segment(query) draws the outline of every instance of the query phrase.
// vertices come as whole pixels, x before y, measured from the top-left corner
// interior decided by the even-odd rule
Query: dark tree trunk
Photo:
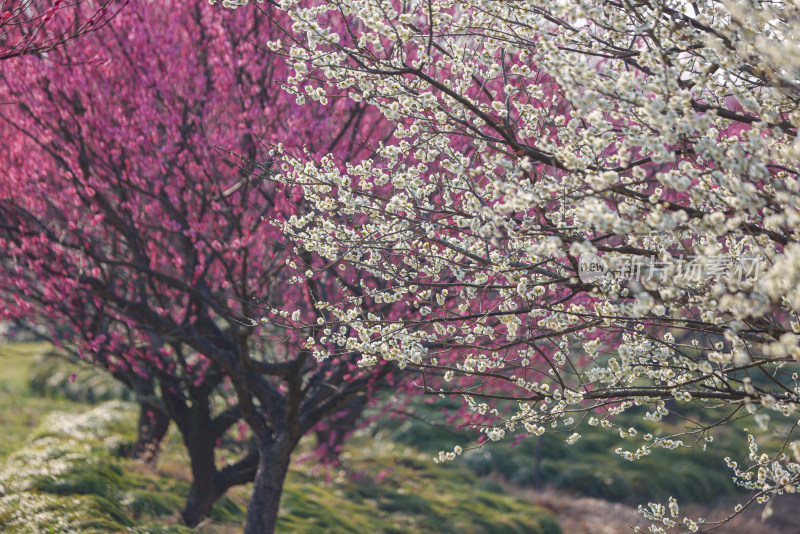
[[[217,470],[214,461],[214,444],[210,434],[205,434],[204,443],[197,442],[194,446],[189,447],[193,479],[185,506],[182,515],[185,524],[194,527],[209,515],[215,502],[232,487],[253,481],[257,470],[259,456],[255,446],[242,458],[237,462],[227,466],[221,470]]]
[[[168,430],[170,422],[170,417],[159,408],[148,404],[140,404],[138,423],[137,440],[132,449],[130,455],[132,458],[140,460],[149,465],[155,465],[159,454],[162,442]]]
[[[184,523],[190,527],[196,527],[202,520],[208,516],[214,504],[224,492],[216,485],[213,473],[211,477],[206,477],[194,478],[191,485],[189,494],[184,509],[181,513]]]
[[[271,447],[262,449],[260,453],[259,463],[254,482],[253,491],[248,509],[244,534],[272,534],[275,530],[277,523],[282,491],[289,466],[292,447],[284,444],[276,444]]]
[[[188,403],[177,387],[161,381],[161,397],[167,412],[178,428],[189,455],[192,481],[184,508],[181,513],[184,523],[191,527],[198,525],[210,512],[215,502],[231,487],[252,481],[255,475],[258,459],[257,448],[253,444],[247,455],[234,464],[227,466],[220,471],[216,467],[215,454],[218,439],[240,418],[238,408],[227,409],[212,420],[209,402],[209,392],[217,384],[206,382],[207,391],[198,388],[192,389],[191,403]]]
[[[224,493],[227,488],[220,487],[215,463],[213,438],[198,432],[189,437],[185,440],[189,453],[193,480],[190,489],[189,494],[182,515],[184,521],[187,526],[194,527],[209,514],[214,503]]]

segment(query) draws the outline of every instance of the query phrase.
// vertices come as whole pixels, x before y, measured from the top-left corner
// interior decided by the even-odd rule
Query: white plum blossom
[[[283,0],[273,8],[290,13],[293,38],[267,45],[293,59],[295,72],[286,89],[322,101],[348,97],[379,110],[395,129],[368,160],[349,162],[274,149],[282,172],[271,178],[303,194],[301,212],[277,225],[306,252],[369,274],[384,283],[381,287],[345,287],[347,298],[317,303],[330,333],[315,340],[320,354],[360,353],[365,367],[384,359],[425,373],[427,393],[463,397],[469,410],[493,421],[482,429],[489,441],[523,433],[563,432],[573,444],[583,423],[613,432],[629,445],[617,453],[633,462],[657,449],[711,445],[712,424],[654,433],[616,425],[614,416],[637,408],[648,423],[664,421],[669,402],[731,412],[741,408],[758,416],[753,422],[770,428],[797,423],[800,386],[791,366],[800,359],[800,136],[800,5],[791,1],[643,0],[635,3],[588,0],[532,0],[524,2],[473,0],[307,2]],[[737,481],[763,501],[800,488],[800,461],[779,450],[758,456],[752,435],[748,467],[729,462]],[[660,524],[654,530],[699,528],[672,500],[667,506],[652,503],[641,513]],[[491,399],[514,401],[510,413],[493,408]],[[595,258],[592,271],[582,271],[584,257]],[[460,449],[439,455],[442,462],[458,455]]]

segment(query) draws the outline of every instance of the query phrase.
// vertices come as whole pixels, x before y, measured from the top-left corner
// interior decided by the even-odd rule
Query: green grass
[[[231,534],[242,530],[250,486],[234,488],[216,504],[208,521],[195,531],[179,525],[179,513],[188,492],[190,477],[186,452],[173,428],[168,435],[156,470],[121,456],[135,437],[136,406],[119,400],[93,405],[67,400],[72,382],[63,378],[74,372],[89,376],[97,371],[66,366],[51,358],[36,358],[50,349],[47,344],[23,344],[1,354],[13,363],[0,381],[0,421],[4,432],[0,436],[0,532],[37,533],[51,532],[173,534],[196,532]],[[360,432],[345,449],[343,467],[322,469],[310,461],[297,464],[290,473],[283,494],[279,531],[287,533],[408,532],[507,533],[560,534],[557,520],[546,510],[506,494],[495,484],[483,481],[462,464],[435,465],[428,454],[386,441],[374,440],[367,432]],[[27,376],[32,374],[37,388],[42,397],[27,387]],[[311,450],[313,443],[303,444],[304,451]]]
[[[720,431],[710,451],[657,449],[642,460],[631,463],[612,453],[617,446],[626,446],[613,431],[585,426],[582,439],[568,447],[561,434],[525,439],[512,449],[507,440],[466,451],[454,462],[436,466],[430,459],[440,451],[474,442],[473,431],[456,431],[447,423],[433,426],[415,419],[380,419],[368,429],[357,433],[345,449],[343,467],[326,471],[309,462],[295,465],[285,486],[280,526],[281,532],[557,532],[552,516],[527,502],[509,497],[489,475],[529,488],[539,479],[545,485],[584,495],[635,505],[674,496],[683,502],[712,503],[736,490],[721,459],[725,455],[736,457],[746,450],[743,428],[744,420]],[[14,515],[16,509],[35,510],[19,517],[46,517],[32,529],[53,527],[82,532],[186,532],[177,523],[190,480],[187,455],[174,428],[170,433],[155,472],[119,456],[134,439],[135,405],[127,403],[101,404],[93,408],[85,403],[125,396],[125,392],[96,370],[47,356],[49,345],[30,343],[1,348],[0,355],[9,365],[0,381],[0,486],[0,530],[25,531]],[[235,488],[217,505],[201,532],[228,533],[241,531],[250,488]],[[647,423],[630,413],[616,418],[617,423],[651,433],[663,425]],[[442,424],[442,401],[431,405],[416,403],[417,415]],[[541,461],[537,469],[537,447],[541,447]],[[236,456],[231,451],[220,451],[220,456]],[[777,442],[764,434],[758,440]],[[702,413],[686,413],[695,417],[707,417]],[[29,374],[34,388],[26,387]],[[677,429],[674,421],[666,427]]]
[[[188,532],[174,522],[188,488],[186,481],[172,475],[181,458],[174,435],[167,445],[166,469],[149,472],[134,462],[118,456],[124,442],[132,438],[130,421],[135,414],[134,405],[114,400],[83,411],[53,412],[44,417],[24,447],[7,457],[0,466],[0,530],[14,532],[84,532],[149,532],[161,522],[160,532]],[[289,478],[284,492],[280,532],[355,532],[507,533],[560,534],[557,521],[546,511],[521,500],[482,488],[477,477],[459,464],[439,466],[412,449],[385,442],[372,442],[362,433],[345,451],[346,465],[353,477],[335,473],[332,481],[325,481],[331,473],[307,463],[298,465]],[[216,506],[205,532],[223,532],[240,527],[245,516],[246,488],[241,488],[231,497],[223,498]]]
[[[39,342],[28,342],[13,344],[0,344],[0,365],[2,369],[0,376],[0,444],[0,458],[7,456],[18,448],[38,425],[41,418],[47,413],[55,409],[76,409],[80,406],[65,401],[57,402],[32,395],[28,387],[30,373],[36,357],[51,349],[51,344]]]
[[[486,477],[500,477],[519,486],[532,486],[537,479],[537,446],[542,447],[538,477],[543,484],[576,493],[635,505],[674,496],[685,502],[712,502],[736,490],[720,457],[737,456],[744,451],[743,421],[721,432],[711,451],[658,449],[642,460],[629,463],[612,452],[622,444],[615,433],[595,427],[583,427],[583,439],[568,447],[560,434],[525,439],[512,449],[506,441],[466,451],[454,462],[437,466],[430,461],[437,452],[473,442],[473,431],[454,431],[448,423],[435,426],[413,419],[379,419],[370,429],[358,432],[345,451],[341,472],[321,470],[310,462],[294,466],[284,489],[280,528],[282,532],[555,532],[557,527],[551,516],[527,502],[504,495],[501,486]],[[82,532],[183,532],[177,520],[189,485],[188,457],[175,430],[170,431],[157,470],[151,471],[119,455],[134,438],[135,405],[126,403],[87,405],[108,398],[125,397],[125,391],[95,369],[54,359],[47,344],[28,343],[1,347],[0,355],[9,365],[0,381],[0,470],[4,496],[0,497],[0,530],[24,531],[14,518],[17,508],[38,510],[23,517],[58,518],[53,527]],[[233,489],[214,510],[202,532],[227,533],[241,531],[250,488]],[[442,401],[429,406],[421,402],[415,405],[417,415],[443,424]],[[640,432],[655,431],[657,424],[645,424],[641,418],[626,414],[617,419],[618,423],[639,428]],[[44,520],[34,528],[50,528]],[[231,450],[219,455],[234,456]]]
[[[61,398],[73,401],[93,404],[109,400],[118,399],[134,401],[134,393],[109,374],[82,361],[69,361],[56,351],[49,350],[35,357],[30,373],[29,386],[31,393],[42,397]]]
[[[52,347],[49,343],[41,342],[26,342],[12,344],[0,343],[0,367],[3,371],[0,375],[0,387],[7,391],[10,390],[20,392],[27,389],[30,369],[34,362],[34,357],[47,351]]]
[[[422,455],[413,449],[384,441],[374,441],[363,433],[350,442],[343,457],[352,477],[340,476],[331,483],[324,483],[307,467],[301,466],[290,475],[284,495],[279,531],[289,533],[342,532],[360,532],[499,533],[555,534],[561,531],[555,518],[542,508],[497,492],[498,486],[484,489],[479,478],[459,464],[435,465],[429,455]]]
[[[634,505],[646,503],[650,500],[665,500],[673,496],[684,502],[713,504],[724,497],[743,493],[731,480],[731,472],[725,464],[723,457],[741,458],[747,451],[746,436],[741,427],[748,426],[755,432],[756,426],[752,420],[741,420],[715,433],[715,441],[704,452],[700,446],[670,450],[657,448],[648,456],[633,462],[625,460],[614,452],[617,447],[634,450],[633,442],[620,439],[617,431],[584,425],[580,431],[582,438],[570,446],[563,442],[568,434],[557,433],[525,438],[514,447],[510,447],[511,439],[475,447],[476,432],[469,430],[457,431],[443,421],[442,406],[458,407],[457,401],[437,402],[432,405],[414,402],[415,414],[428,422],[416,418],[398,419],[379,418],[372,426],[373,434],[384,439],[414,446],[434,456],[441,450],[452,450],[454,445],[471,446],[458,461],[469,467],[478,476],[498,475],[503,479],[521,487],[533,487],[538,480],[542,485],[597,498]],[[615,422],[625,428],[636,426],[640,435],[649,432],[678,431],[676,423],[651,423],[632,413],[616,417]],[[759,443],[775,451],[781,441],[774,435],[760,434]],[[539,447],[540,462],[537,469],[537,451]]]
[[[5,458],[0,466],[0,531],[21,532],[125,532],[137,525],[136,510],[130,505],[139,490],[157,490],[150,476],[125,469],[130,462],[120,457],[119,453],[125,440],[130,438],[126,421],[136,414],[132,405],[115,401],[88,410],[72,406],[70,411],[40,414],[41,421],[23,447]]]

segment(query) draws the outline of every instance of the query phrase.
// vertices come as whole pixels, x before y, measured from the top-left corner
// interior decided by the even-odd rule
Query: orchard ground
[[[646,525],[635,511],[636,499],[677,497],[685,507],[688,499],[701,504],[689,505],[697,515],[722,518],[735,498],[727,474],[698,453],[672,451],[635,463],[626,462],[605,450],[615,445],[604,433],[588,434],[574,446],[567,446],[556,436],[527,440],[512,448],[503,443],[467,450],[459,460],[440,466],[431,461],[436,451],[469,441],[470,431],[458,432],[436,423],[443,417],[440,403],[415,405],[416,418],[381,419],[358,432],[345,448],[340,468],[322,468],[302,458],[313,447],[310,441],[303,446],[284,491],[279,532],[462,532],[591,533],[606,534],[630,532],[630,525]],[[52,349],[47,343],[17,343],[0,345],[0,501],[0,530],[7,532],[193,532],[179,524],[179,510],[189,486],[188,460],[177,433],[171,431],[157,466],[153,470],[124,457],[135,436],[136,411],[127,392],[101,373],[42,356]],[[764,523],[757,508],[723,527],[722,532],[764,533],[800,531],[800,519],[792,512],[799,500],[786,498],[777,501],[771,517]],[[234,489],[215,506],[210,518],[193,531],[211,533],[240,532],[250,489],[246,486]],[[733,428],[727,435],[732,450],[741,438]],[[224,450],[237,444],[225,444],[218,460],[225,463]]]

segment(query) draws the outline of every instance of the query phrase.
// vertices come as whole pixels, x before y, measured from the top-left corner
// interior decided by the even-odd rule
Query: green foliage
[[[303,463],[290,475],[285,489],[279,531],[284,532],[370,532],[513,533],[560,534],[557,521],[543,509],[500,493],[498,487],[482,488],[480,479],[458,464],[438,465],[410,448],[400,448],[391,443],[379,442],[367,446],[363,435],[345,452],[347,467],[354,476],[340,476],[326,483],[326,473]],[[0,468],[0,480],[6,494],[0,498],[0,530],[22,532],[94,532],[153,532],[174,533],[190,531],[177,526],[145,527],[142,522],[171,517],[180,509],[188,489],[185,482],[171,480],[167,474],[142,472],[129,468],[133,462],[117,457],[121,436],[112,430],[134,415],[133,406],[118,402],[109,402],[82,413],[55,413],[45,417],[29,445],[8,457]],[[242,525],[246,501],[223,497],[210,514],[218,526],[224,524]]]
[[[413,449],[382,441],[367,441],[366,436],[359,436],[346,448],[345,463],[354,476],[340,476],[330,484],[323,484],[305,468],[290,476],[284,494],[279,531],[289,533],[336,532],[355,532],[505,533],[559,534],[561,530],[555,518],[542,508],[497,492],[499,486],[488,491],[480,487],[481,480],[458,464],[435,465],[429,455],[421,455]]]
[[[283,532],[550,532],[558,526],[548,513],[521,501],[509,498],[498,483],[481,477],[493,473],[522,486],[531,486],[536,482],[538,438],[525,439],[513,449],[503,442],[465,451],[455,462],[435,466],[431,460],[440,450],[452,450],[455,444],[465,445],[475,438],[471,430],[459,432],[444,424],[433,426],[417,419],[380,420],[371,431],[379,439],[370,443],[362,433],[345,449],[345,466],[352,476],[338,475],[328,483],[325,475],[304,464],[292,472],[285,487],[280,527]],[[161,466],[174,466],[172,472],[143,472],[119,454],[135,437],[135,405],[116,402],[90,409],[64,400],[67,394],[48,392],[46,382],[56,376],[68,377],[63,359],[50,357],[40,359],[33,369],[49,398],[26,396],[17,389],[0,402],[6,404],[4,435],[0,437],[0,454],[6,454],[27,438],[27,447],[9,456],[1,466],[0,483],[7,489],[0,502],[0,528],[13,524],[10,514],[19,498],[41,510],[30,517],[61,518],[52,525],[84,531],[93,527],[105,532],[123,531],[175,520],[189,488],[185,451],[176,436],[171,434],[165,443]],[[628,462],[613,453],[620,440],[609,430],[585,426],[582,439],[568,447],[557,434],[541,438],[540,480],[545,484],[591,496],[636,504],[673,495],[687,501],[711,501],[732,490],[728,469],[715,463],[720,454],[705,454],[698,450],[659,450],[637,462]],[[220,526],[243,524],[249,491],[245,488],[221,499],[212,512],[210,532]],[[442,403],[415,405],[417,415],[443,424]],[[719,448],[724,440],[725,450],[739,447],[744,436],[732,429],[713,445]],[[617,422],[641,426],[641,419],[627,414]],[[181,532],[172,526],[154,532]],[[66,412],[47,415],[56,407]]]
[[[36,398],[16,388],[7,399],[0,397],[0,404],[22,407],[23,412],[11,419],[15,441],[0,440],[0,451],[16,449],[13,453],[0,453],[0,531],[27,533],[84,533],[177,534],[197,531],[174,524],[188,492],[188,470],[185,450],[174,432],[168,435],[157,471],[147,470],[119,455],[135,437],[136,406],[116,400],[91,407],[67,401],[64,394],[47,393],[47,398]],[[346,472],[342,471],[329,481],[330,473],[304,462],[291,472],[285,488],[279,530],[286,533],[407,532],[510,533],[557,534],[561,532],[556,519],[545,510],[507,495],[495,484],[480,480],[461,464],[435,465],[429,455],[421,456],[416,450],[384,442],[367,443],[368,437],[362,434],[344,450]],[[210,521],[198,531],[211,533],[240,532],[244,519],[249,491],[247,487],[232,491],[214,506]],[[48,376],[64,375],[58,368],[62,360],[55,360]],[[46,374],[37,364],[35,373]]]
[[[621,441],[615,430],[583,425],[580,430],[582,438],[570,446],[563,442],[567,434],[546,434],[540,437],[532,436],[511,447],[509,441],[490,443],[467,450],[455,461],[465,464],[478,476],[495,474],[519,486],[532,487],[539,481],[543,486],[550,486],[592,497],[637,505],[652,500],[665,500],[674,495],[686,502],[709,503],[738,491],[731,481],[731,473],[721,458],[727,455],[733,457],[746,448],[746,438],[740,427],[745,426],[742,422],[721,430],[717,440],[704,451],[700,445],[692,449],[682,448],[672,450],[656,449],[648,456],[633,462],[627,461],[614,452],[617,447],[631,445]],[[457,406],[446,402],[431,405],[414,403],[415,414],[420,418],[394,419],[381,419],[371,428],[375,435],[385,435],[392,441],[413,446],[434,455],[442,450],[451,452],[455,445],[475,444],[475,432],[469,430],[457,431],[443,423],[442,406]],[[646,422],[633,413],[627,413],[614,420],[616,424],[625,428],[636,426],[641,433],[669,429],[669,424]]]
[[[41,417],[42,421],[32,434],[24,447],[6,458],[0,465],[0,531],[41,533],[46,532],[103,532],[169,533],[192,532],[186,528],[173,525],[160,525],[152,520],[174,517],[181,508],[188,490],[188,483],[136,468],[135,462],[119,457],[124,442],[133,438],[133,425],[136,413],[134,405],[113,400],[88,410],[50,413]],[[242,511],[236,504],[223,499],[220,509],[215,508],[213,514],[242,520],[243,514],[236,518],[231,509]]]
[[[183,504],[181,496],[178,492],[166,492],[159,490],[138,488],[134,488],[124,493],[121,499],[121,503],[125,509],[129,510],[134,517],[148,516],[155,517],[170,515],[181,508]]]
[[[0,499],[0,527],[12,531],[46,532],[51,527],[57,531],[116,532],[134,524],[124,512],[118,501],[121,492],[129,483],[111,451],[117,450],[121,437],[109,433],[111,427],[131,416],[131,406],[114,401],[82,413],[53,412],[45,417],[26,446],[7,458],[0,469],[0,483],[7,494]],[[17,510],[28,510],[21,514]]]
[[[628,462],[612,452],[622,444],[613,431],[584,425],[581,440],[569,447],[558,434],[527,438],[512,449],[506,441],[472,449],[466,447],[476,434],[469,430],[459,432],[444,424],[431,425],[418,419],[379,420],[370,430],[372,437],[360,431],[344,450],[344,470],[333,474],[304,463],[292,470],[284,490],[280,528],[282,532],[558,532],[556,520],[544,510],[507,496],[501,484],[483,477],[492,473],[523,487],[535,484],[539,446],[541,483],[590,496],[636,504],[673,495],[685,502],[713,501],[732,490],[729,471],[717,458],[742,447],[744,421],[731,426],[713,443],[714,454],[695,449],[658,450],[637,462]],[[143,470],[119,455],[135,437],[135,405],[114,401],[90,409],[55,395],[39,399],[18,389],[25,381],[15,377],[7,395],[0,395],[0,422],[4,423],[0,441],[0,530],[12,531],[26,532],[92,532],[190,532],[167,522],[175,522],[188,492],[187,455],[178,437],[172,432],[165,442],[159,471]],[[243,523],[249,490],[245,486],[218,501],[205,532],[234,532]],[[442,403],[415,405],[416,415],[443,424]],[[468,449],[454,462],[436,465],[431,460],[440,450],[452,450],[457,443]],[[634,413],[616,419],[619,424],[651,431]]]
[[[221,522],[243,523],[246,515],[246,507],[241,504],[236,502],[226,495],[220,498],[215,504],[209,515],[211,519]]]

